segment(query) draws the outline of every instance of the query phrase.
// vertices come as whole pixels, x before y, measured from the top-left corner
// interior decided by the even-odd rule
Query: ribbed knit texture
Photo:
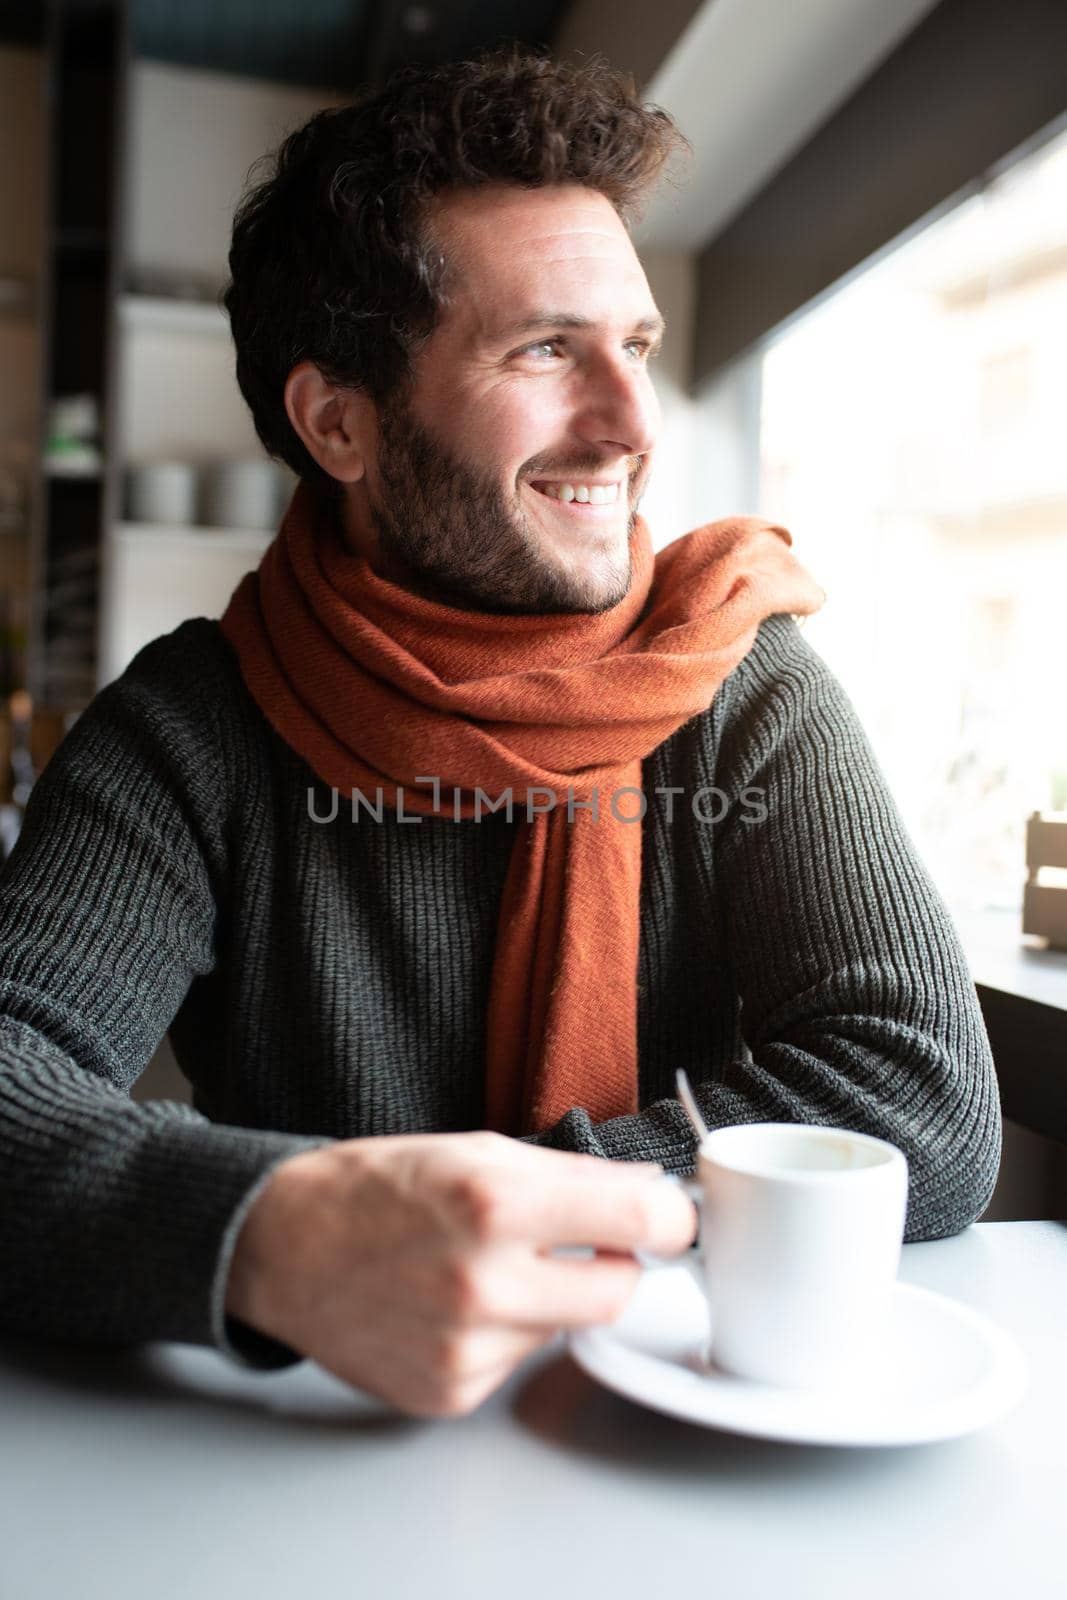
[[[561,803],[530,818],[515,842],[502,892],[487,1004],[485,1126],[513,1136],[546,1132],[578,1101],[599,1121],[638,1111],[637,992],[642,835],[639,827],[612,814],[611,797],[640,790],[642,761],[692,716],[702,713],[753,642],[761,620],[776,613],[812,614],[826,595],[796,559],[789,530],[752,515],[703,524],[655,554],[647,525],[639,516],[630,525],[630,584],[618,603],[598,613],[511,615],[451,607],[388,580],[348,549],[340,523],[307,482],[300,484],[257,570],[243,577],[219,623],[236,652],[245,684],[270,724],[328,786],[383,795],[391,808],[433,816],[439,812],[438,785],[448,791],[456,818],[478,817],[478,791],[525,797],[534,785]],[[352,717],[353,703],[368,708],[364,718]]]
[[[312,821],[330,815],[333,795],[269,727],[243,687],[233,653],[215,624],[199,618],[156,641],[85,711],[35,786],[18,846],[0,876],[0,1332],[108,1342],[172,1339],[217,1347],[235,1359],[276,1366],[293,1355],[225,1320],[222,1310],[230,1256],[245,1212],[277,1162],[329,1139],[483,1126],[486,1009],[497,913],[517,818],[354,821],[344,795],[333,822]],[[995,1077],[973,985],[953,926],[905,831],[847,697],[790,617],[772,616],[712,702],[646,760],[639,963],[639,1113],[595,1125],[579,1105],[532,1142],[692,1171],[694,1142],[674,1093],[675,1068],[687,1069],[708,1124],[781,1119],[839,1124],[889,1138],[903,1149],[911,1167],[907,1239],[946,1237],[976,1219],[989,1201],[999,1164],[1000,1122]],[[196,1106],[133,1103],[127,1093],[168,1029]],[[692,811],[696,791],[714,785],[730,803],[721,822],[701,822]],[[762,789],[767,820],[750,822],[745,788]]]

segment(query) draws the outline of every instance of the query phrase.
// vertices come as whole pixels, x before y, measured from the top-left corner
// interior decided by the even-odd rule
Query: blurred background
[[[292,484],[262,453],[235,383],[227,322],[218,307],[233,211],[253,163],[312,113],[409,59],[452,59],[512,37],[566,56],[602,52],[677,118],[695,154],[655,198],[635,237],[669,332],[655,375],[664,408],[663,438],[644,510],[658,547],[700,522],[743,511],[783,521],[829,600],[805,630],[851,694],[919,850],[959,922],[985,988],[1067,1012],[1067,971],[1043,938],[1067,899],[1067,833],[1027,863],[1027,818],[1067,811],[1067,10],[1059,0],[580,0],[57,0],[0,6],[0,755],[5,846],[35,774],[79,711],[146,641],[190,615],[219,615],[239,575],[259,561]]]

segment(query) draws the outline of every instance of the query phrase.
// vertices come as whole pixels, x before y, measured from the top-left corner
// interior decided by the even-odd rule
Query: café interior
[[[35,782],[82,712],[149,642],[193,616],[215,617],[272,541],[297,479],[263,450],[237,386],[222,292],[234,207],[255,163],[293,127],[408,62],[451,61],[510,38],[574,59],[602,53],[678,121],[692,148],[635,225],[633,240],[668,329],[654,373],[663,433],[642,509],[658,548],[696,525],[743,510],[783,523],[832,601],[804,629],[854,702],[909,832],[960,933],[993,1052],[1004,1122],[1000,1180],[967,1248],[941,1276],[916,1253],[914,1282],[965,1298],[1015,1330],[1031,1365],[1026,1415],[960,1442],[875,1451],[742,1441],[627,1389],[604,1355],[600,1383],[560,1355],[511,1392],[505,1408],[444,1429],[399,1431],[325,1379],[279,1374],[258,1390],[203,1351],[94,1366],[54,1352],[12,1367],[0,1475],[37,1486],[3,1544],[16,1551],[13,1596],[292,1594],[314,1582],[351,1582],[368,1594],[581,1592],[594,1582],[627,1593],[729,1578],[739,1596],[944,1592],[1055,1594],[1050,1509],[1067,1476],[1063,1341],[1067,1291],[1067,746],[1063,654],[1067,561],[1067,12],[1053,0],[667,0],[654,7],[628,0],[262,0],[41,0],[0,9],[0,853],[12,854]],[[139,1101],[189,1103],[189,1090],[165,1038],[130,1094]],[[52,1551],[41,1506],[82,1534],[80,1574]]]

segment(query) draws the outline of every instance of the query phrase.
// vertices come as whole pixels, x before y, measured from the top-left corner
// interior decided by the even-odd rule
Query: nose
[[[589,363],[582,375],[580,397],[574,430],[577,435],[603,452],[607,449],[635,456],[645,454],[653,448],[658,432],[660,407],[647,367],[621,353],[617,355],[600,355]]]

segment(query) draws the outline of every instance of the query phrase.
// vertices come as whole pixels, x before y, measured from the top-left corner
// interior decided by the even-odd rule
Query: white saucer
[[[615,1323],[574,1333],[568,1338],[571,1352],[583,1369],[610,1389],[668,1415],[739,1434],[784,1441],[855,1446],[905,1445],[948,1439],[975,1430],[1005,1413],[1020,1397],[1026,1385],[1025,1363],[1015,1342],[983,1316],[953,1300],[898,1281],[880,1346],[846,1382],[817,1394],[790,1391],[731,1376],[704,1361],[710,1324],[704,1295],[685,1265],[647,1271],[621,1317]]]

